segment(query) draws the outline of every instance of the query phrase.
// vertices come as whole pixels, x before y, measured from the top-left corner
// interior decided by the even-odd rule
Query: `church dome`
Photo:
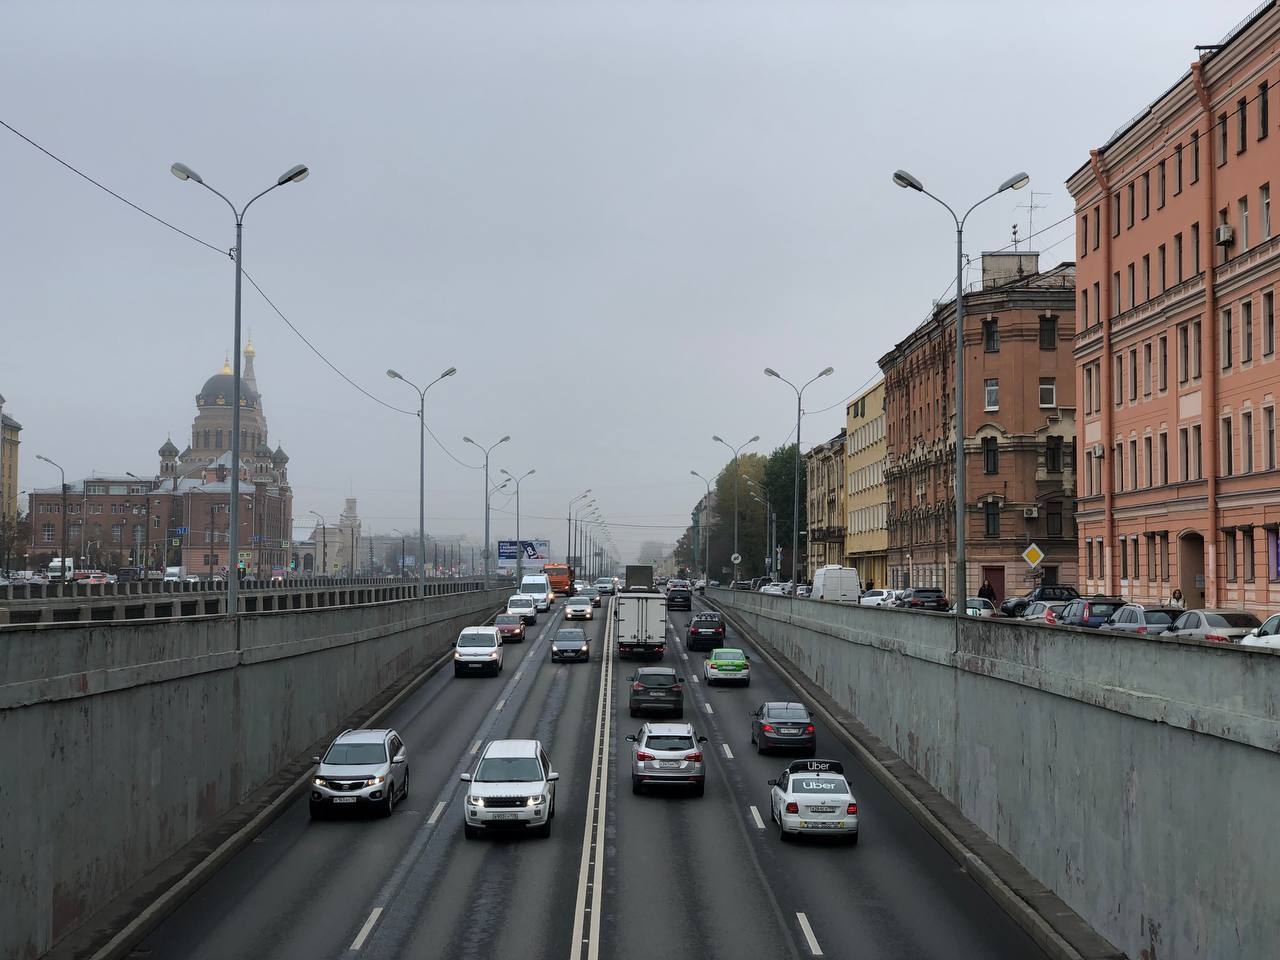
[[[179,453],[178,448],[173,444],[171,439],[167,439],[163,446],[158,451],[160,457],[165,458],[176,458]]]
[[[234,394],[235,378],[229,362],[225,362],[222,370],[207,380],[197,397],[197,404],[203,406],[231,406]],[[257,395],[242,376],[241,384],[242,405],[252,407],[256,405]]]
[[[254,456],[260,459],[272,459],[273,455],[272,450],[264,439],[257,447],[254,453]]]
[[[279,464],[287,464],[289,461],[289,457],[283,450],[282,446],[278,446],[272,458],[274,463]]]

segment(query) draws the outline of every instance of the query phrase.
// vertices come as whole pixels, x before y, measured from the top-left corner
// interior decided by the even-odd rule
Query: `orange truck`
[[[573,596],[573,569],[566,564],[546,563],[541,571],[547,576],[551,589],[556,596],[563,597]]]

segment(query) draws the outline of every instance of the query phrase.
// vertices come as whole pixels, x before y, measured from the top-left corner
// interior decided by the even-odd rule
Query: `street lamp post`
[[[574,550],[582,568],[589,570],[590,565],[586,559],[586,544],[587,532],[583,526],[584,519],[589,519],[596,506],[596,502],[593,498],[579,505],[574,512],[574,534],[573,538]]]
[[[393,369],[387,369],[386,374],[389,378],[403,381],[417,391],[420,397],[419,416],[420,463],[419,506],[419,540],[418,557],[420,596],[426,597],[425,525],[425,393],[436,383],[455,374],[457,367],[450,367],[425,387],[420,388]],[[403,575],[403,545],[402,547],[402,577]]]
[[[323,515],[314,510],[308,511],[321,520],[322,528],[322,556],[321,573],[327,576],[327,523]]]
[[[739,541],[738,537],[739,519],[739,482],[740,472],[738,466],[739,452],[748,445],[759,440],[759,436],[757,435],[735,448],[718,436],[711,437],[714,441],[726,446],[733,454],[734,480],[734,557],[739,557]],[[733,580],[736,585],[739,578],[739,562],[734,562]]]
[[[489,462],[491,450],[511,439],[508,434],[486,448],[469,437],[464,436],[463,441],[472,445],[484,453],[484,478],[485,488],[484,510],[485,544],[483,554],[484,566],[486,581],[492,574],[492,553],[490,541],[490,503]]]
[[[706,488],[706,497],[702,514],[703,518],[704,556],[704,591],[709,585],[710,578],[709,569],[710,526],[707,517],[710,510],[711,481],[695,470],[690,470],[690,474],[704,481]]]
[[[515,482],[516,514],[516,531],[517,553],[516,580],[518,585],[522,576],[523,550],[520,529],[520,485],[524,479],[536,473],[536,469],[531,469],[521,476],[517,478],[503,467],[500,472]]]
[[[232,257],[235,267],[234,322],[234,339],[232,453],[229,553],[231,574],[228,578],[227,615],[234,620],[238,615],[238,545],[241,402],[241,310],[243,219],[249,207],[258,199],[280,186],[301,181],[309,175],[307,165],[297,164],[279,176],[276,183],[251,198],[240,210],[222,193],[205,183],[199,174],[183,163],[173,163],[170,169],[173,175],[183,181],[190,180],[204,187],[225,201],[235,217],[236,239]]]
[[[1019,190],[1029,183],[1029,175],[1024,172],[1017,173],[1006,180],[992,193],[973,204],[963,216],[958,216],[947,203],[923,188],[922,182],[901,168],[892,175],[893,182],[903,188],[910,188],[935,200],[951,214],[956,228],[955,367],[955,514],[956,536],[955,586],[958,602],[963,602],[967,594],[966,547],[966,473],[964,459],[965,430],[964,421],[965,400],[964,353],[963,229],[968,216],[981,204],[1010,189]]]
[[[591,488],[588,488],[569,501],[567,512],[566,558],[566,563],[568,563],[569,558],[572,554],[572,531],[573,509],[574,505],[580,500],[585,499],[591,492]]]
[[[401,539],[400,570],[400,578],[403,579],[405,574],[405,534],[397,528],[393,528],[392,532],[399,535]]]
[[[71,579],[68,575],[67,566],[68,537],[67,520],[67,498],[68,490],[65,478],[65,471],[59,464],[44,456],[37,454],[35,458],[53,466],[60,471],[61,507],[61,572],[63,585]]]
[[[797,388],[794,384],[782,377],[773,368],[765,368],[764,373],[768,376],[776,378],[792,387],[797,396],[796,439],[796,451],[793,482],[793,552],[791,570],[791,578],[794,596],[799,585],[797,577],[798,561],[799,513],[799,486],[801,447],[800,443],[801,431],[801,405],[803,391],[815,381],[833,373],[833,367],[827,367],[801,387]]]

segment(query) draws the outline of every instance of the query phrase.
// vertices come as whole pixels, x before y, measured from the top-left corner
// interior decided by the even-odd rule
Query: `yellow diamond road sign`
[[[1045,557],[1044,552],[1034,542],[1020,555],[1033,569],[1039,565]]]

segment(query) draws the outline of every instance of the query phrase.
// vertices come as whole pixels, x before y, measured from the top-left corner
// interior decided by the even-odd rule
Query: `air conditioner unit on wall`
[[[1038,507],[1034,506],[1029,506],[1023,508],[1023,516],[1027,519],[1033,519],[1038,518]]]
[[[1214,238],[1215,245],[1228,246],[1234,242],[1234,234],[1232,226],[1228,224],[1222,224],[1215,227]]]
[[[1095,458],[1100,459],[1104,457],[1105,453],[1105,448],[1101,443],[1097,443],[1092,446],[1092,453]]]

